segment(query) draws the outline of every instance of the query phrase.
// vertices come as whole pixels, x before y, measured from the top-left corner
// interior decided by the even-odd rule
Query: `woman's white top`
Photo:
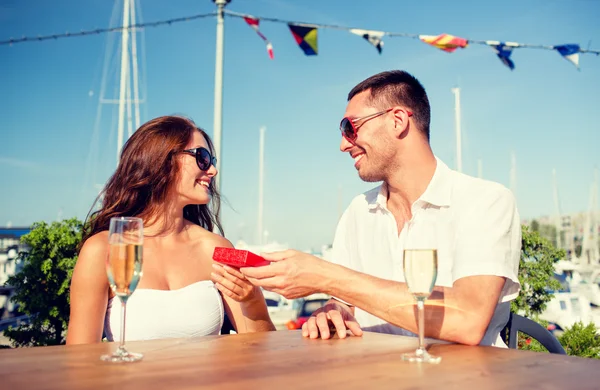
[[[219,334],[224,321],[224,310],[221,297],[213,282],[209,280],[203,280],[175,290],[138,289],[129,297],[126,307],[125,341],[171,338],[185,338]],[[121,328],[121,303],[119,299],[109,298],[104,324],[104,330],[108,341],[119,341]]]

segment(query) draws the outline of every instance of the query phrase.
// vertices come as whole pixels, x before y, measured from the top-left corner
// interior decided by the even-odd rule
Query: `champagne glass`
[[[425,322],[424,317],[425,302],[432,292],[437,276],[437,247],[435,225],[434,221],[425,221],[414,218],[405,225],[404,231],[403,266],[404,275],[409,291],[417,301],[418,315],[418,334],[419,346],[415,352],[402,354],[403,360],[414,362],[439,363],[442,357],[430,355],[425,348],[424,341]]]
[[[101,356],[101,360],[115,363],[139,361],[143,358],[142,354],[130,352],[125,349],[126,304],[128,299],[135,290],[142,275],[143,229],[143,222],[141,218],[125,217],[116,217],[110,219],[109,236],[109,252],[106,265],[109,284],[115,295],[120,299],[122,307],[121,316],[120,343],[118,348],[113,354]]]

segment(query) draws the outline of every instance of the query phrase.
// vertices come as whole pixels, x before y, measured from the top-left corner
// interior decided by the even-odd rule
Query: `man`
[[[365,330],[397,334],[418,331],[414,299],[406,285],[402,269],[402,238],[405,223],[426,215],[432,222],[427,226],[438,233],[438,272],[436,285],[425,307],[425,336],[470,345],[485,345],[506,346],[498,335],[508,320],[511,302],[519,293],[518,271],[521,243],[520,221],[512,193],[499,184],[471,177],[450,169],[433,154],[429,142],[430,108],[425,90],[414,77],[403,71],[390,71],[375,75],[358,84],[349,94],[345,116],[341,124],[342,137],[340,151],[349,153],[361,179],[368,182],[384,182],[379,186],[354,198],[340,220],[333,244],[333,261],[327,262],[307,254],[292,250],[264,255],[272,264],[266,267],[240,269],[253,284],[292,298],[323,292],[335,297],[314,313],[303,327],[302,332],[305,337],[326,339],[331,337],[330,325],[334,326],[340,337],[345,337],[347,329],[359,336]]]

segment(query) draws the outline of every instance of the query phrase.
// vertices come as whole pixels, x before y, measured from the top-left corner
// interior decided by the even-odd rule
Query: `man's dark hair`
[[[369,90],[371,96],[369,100],[371,104],[382,109],[386,109],[395,105],[402,105],[413,111],[413,118],[419,128],[426,136],[429,141],[430,135],[430,106],[428,98],[424,88],[418,80],[410,74],[404,71],[394,70],[379,73],[368,78],[357,85],[348,93],[348,102],[356,95],[362,92]]]

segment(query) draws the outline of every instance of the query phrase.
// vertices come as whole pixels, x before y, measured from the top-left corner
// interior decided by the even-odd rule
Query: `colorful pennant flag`
[[[361,36],[374,46],[378,51],[380,55],[382,53],[383,43],[382,38],[386,33],[379,31],[368,30],[356,29],[350,29],[349,31],[354,34]]]
[[[511,42],[485,41],[486,44],[492,47],[503,64],[506,65],[509,69],[514,70],[515,66],[513,61],[510,58],[513,48],[521,46],[517,43]]]
[[[555,50],[563,57],[576,66],[579,71],[579,53],[592,53],[600,56],[600,50],[582,50],[579,44],[566,44],[553,46],[541,45],[533,45],[522,43],[503,41],[493,41],[471,40],[444,33],[439,35],[419,35],[353,28],[339,26],[292,22],[278,19],[255,17],[251,15],[245,15],[234,13],[229,14],[243,18],[248,25],[255,30],[258,35],[266,44],[269,57],[274,58],[272,43],[259,31],[259,22],[264,20],[287,24],[296,42],[305,55],[309,56],[318,55],[318,29],[323,28],[329,28],[340,29],[362,37],[375,47],[379,54],[383,54],[383,36],[399,36],[417,38],[426,43],[448,53],[454,52],[459,48],[466,48],[471,44],[483,44],[492,48],[500,61],[511,70],[515,70],[515,64],[511,58],[514,48],[536,48],[550,50]]]
[[[259,20],[255,18],[251,17],[244,17],[244,19],[249,26],[254,29],[259,36],[265,41],[268,54],[271,59],[274,59],[273,47],[269,40],[259,31]]]
[[[468,40],[450,35],[444,33],[437,36],[425,35],[419,35],[419,39],[424,42],[436,47],[446,52],[454,52],[458,48],[466,48],[468,45]]]
[[[564,45],[554,46],[554,50],[555,49],[566,59],[575,65],[579,71],[579,58],[580,46],[577,44],[566,44]]]
[[[305,55],[318,55],[318,44],[317,40],[318,36],[317,33],[318,31],[316,27],[308,27],[291,24],[287,24],[294,38],[299,46],[303,51]]]

